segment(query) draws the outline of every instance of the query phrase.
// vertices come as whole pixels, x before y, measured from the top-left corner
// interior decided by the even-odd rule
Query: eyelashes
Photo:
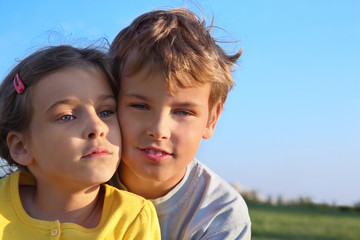
[[[175,110],[171,110],[171,113],[180,117],[194,116],[196,115],[194,111],[186,109],[173,109]],[[139,111],[142,111],[151,110],[151,108],[148,104],[140,103],[132,103],[128,105],[129,107]]]

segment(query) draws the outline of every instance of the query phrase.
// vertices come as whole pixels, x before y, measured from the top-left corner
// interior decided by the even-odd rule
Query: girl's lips
[[[90,148],[90,150],[81,158],[92,157],[107,156],[111,155],[110,151],[105,147],[103,146],[98,146]]]

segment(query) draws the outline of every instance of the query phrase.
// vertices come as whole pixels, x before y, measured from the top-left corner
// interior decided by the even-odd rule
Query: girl
[[[110,179],[118,166],[121,142],[120,130],[116,113],[116,101],[117,85],[111,74],[108,60],[105,54],[95,49],[79,49],[69,46],[55,46],[37,51],[18,64],[3,81],[0,87],[0,157],[6,160],[10,167],[14,166],[21,169],[0,180],[0,239],[159,239],[160,233],[156,213],[151,202],[132,194],[118,190],[103,183]]]

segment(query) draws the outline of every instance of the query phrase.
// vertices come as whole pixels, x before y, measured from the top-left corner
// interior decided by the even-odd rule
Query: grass
[[[265,204],[248,203],[249,210],[252,223],[252,240],[283,240],[287,239],[296,240],[354,240],[360,240],[360,213],[353,211],[342,211],[336,208],[324,208],[312,206],[273,206]]]

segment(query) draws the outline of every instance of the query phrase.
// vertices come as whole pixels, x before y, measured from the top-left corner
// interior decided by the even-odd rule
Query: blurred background
[[[76,0],[22,1],[0,0],[0,78],[4,77],[17,62],[35,50],[46,45],[70,44],[85,46],[101,38],[106,38],[109,42],[138,15],[151,10],[186,6],[201,15],[200,6],[209,24],[214,15],[214,36],[221,41],[234,42],[220,45],[230,53],[242,48],[243,54],[233,75],[237,84],[229,96],[213,137],[203,142],[197,157],[226,180],[234,184],[242,191],[250,190],[255,191],[264,199],[269,197],[291,199],[305,196],[316,202],[350,206],[360,202],[359,184],[360,180],[360,94],[360,1],[354,0],[341,1],[332,0],[304,1],[268,0],[198,0],[196,5],[194,1],[155,0],[122,1],[118,0],[92,1]]]

